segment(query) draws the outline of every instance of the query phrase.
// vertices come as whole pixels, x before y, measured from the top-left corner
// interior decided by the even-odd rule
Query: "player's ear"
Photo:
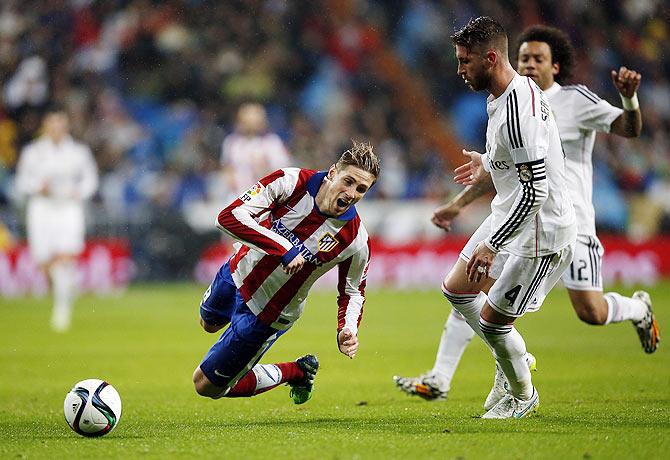
[[[498,59],[498,55],[494,49],[489,49],[486,53],[484,57],[484,60],[488,68],[494,67]]]
[[[332,165],[331,165],[326,176],[327,179],[332,181],[336,173],[336,165],[334,164]]]
[[[560,73],[560,63],[556,62],[552,64],[552,75],[556,76],[557,75]]]

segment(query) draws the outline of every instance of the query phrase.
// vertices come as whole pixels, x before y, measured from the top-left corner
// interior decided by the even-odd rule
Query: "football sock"
[[[528,399],[532,396],[533,388],[529,369],[525,359],[526,347],[522,337],[512,325],[499,325],[488,322],[480,318],[481,311],[488,298],[486,294],[482,292],[476,295],[471,293],[458,293],[447,290],[443,285],[443,293],[451,301],[453,306],[465,317],[468,324],[484,341],[493,353],[510,383],[512,394],[521,399]]]
[[[452,379],[464,351],[474,335],[474,332],[465,319],[457,310],[452,309],[443,329],[434,366],[432,372],[437,375],[439,379],[448,391]]]
[[[272,389],[283,383],[292,383],[298,381],[304,377],[304,373],[295,361],[283,363],[273,364],[257,364],[238,381],[225,396],[228,397],[247,397],[256,395]]]
[[[605,324],[622,322],[626,320],[639,321],[644,318],[647,311],[647,307],[642,301],[632,298],[623,296],[614,292],[609,292],[603,295],[608,305],[608,315]]]
[[[486,294],[482,292],[478,293],[465,293],[450,291],[443,286],[442,289],[444,295],[451,303],[454,309],[462,315],[471,329],[481,337],[488,346],[488,343],[479,326],[479,317],[482,309],[486,302],[487,298]]]
[[[72,310],[76,289],[76,266],[74,262],[70,261],[57,261],[50,267],[49,274],[52,281],[54,301],[51,324],[53,329],[57,331],[64,331],[68,329],[70,324]]]
[[[507,325],[503,325],[492,323],[480,318],[480,327],[494,351],[497,361],[501,367],[510,385],[511,391],[514,396],[520,399],[526,400],[531,398],[533,393],[533,388],[530,371],[525,358],[527,352],[525,343],[521,335],[511,324]]]

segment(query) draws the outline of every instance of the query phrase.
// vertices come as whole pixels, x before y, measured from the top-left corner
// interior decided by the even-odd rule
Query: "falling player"
[[[205,293],[200,306],[201,324],[206,331],[213,333],[228,326],[195,371],[193,379],[197,393],[211,398],[253,396],[287,382],[291,387],[290,395],[296,404],[302,404],[311,397],[318,361],[314,355],[306,355],[292,362],[273,364],[257,364],[261,357],[277,339],[292,326],[302,313],[309,290],[316,280],[332,268],[338,267],[338,327],[337,340],[339,351],[353,359],[358,349],[357,331],[361,318],[370,252],[367,233],[354,206],[374,184],[379,173],[379,162],[370,144],[354,142],[353,147],[342,154],[339,160],[326,171],[321,172],[296,168],[281,169],[263,178],[219,214],[218,227],[238,241],[234,255],[221,268]]]
[[[603,294],[601,271],[604,250],[595,232],[595,215],[592,203],[592,154],[596,131],[608,132],[624,137],[635,137],[640,135],[642,123],[637,94],[641,78],[639,73],[624,67],[612,72],[612,82],[620,93],[624,110],[614,107],[600,98],[583,85],[561,86],[570,77],[574,62],[574,50],[566,34],[558,29],[546,26],[532,26],[525,30],[518,39],[519,47],[517,67],[520,74],[532,78],[546,94],[557,122],[566,159],[566,174],[578,221],[578,238],[572,263],[561,279],[567,288],[574,309],[580,319],[589,324],[606,325],[628,320],[632,322],[645,352],[654,353],[660,339],[658,325],[653,314],[649,295],[643,291],[636,291],[631,298],[615,292]],[[397,377],[396,381],[402,391],[431,400],[445,398],[460,358],[473,334],[456,312],[452,311],[444,329],[433,369],[420,377]],[[469,187],[452,200],[435,211],[432,222],[449,232],[451,222],[465,206],[493,188],[491,182],[484,182],[475,187]],[[504,382],[499,374],[494,391],[498,393],[504,390]]]

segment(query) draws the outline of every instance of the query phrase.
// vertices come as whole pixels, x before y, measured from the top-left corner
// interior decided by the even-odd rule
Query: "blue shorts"
[[[228,261],[220,269],[204,295],[200,305],[200,316],[207,323],[213,325],[229,325],[206,355],[200,365],[202,371],[212,383],[223,388],[226,392],[236,384],[260,359],[263,355],[284,331],[279,331],[260,322],[243,300],[233,281]]]

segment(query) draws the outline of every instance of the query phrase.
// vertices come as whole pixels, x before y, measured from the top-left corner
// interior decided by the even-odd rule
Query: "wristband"
[[[639,110],[639,101],[637,95],[637,93],[634,93],[633,97],[629,98],[624,96],[620,94],[621,102],[622,100],[623,109],[626,111],[635,111]]]

